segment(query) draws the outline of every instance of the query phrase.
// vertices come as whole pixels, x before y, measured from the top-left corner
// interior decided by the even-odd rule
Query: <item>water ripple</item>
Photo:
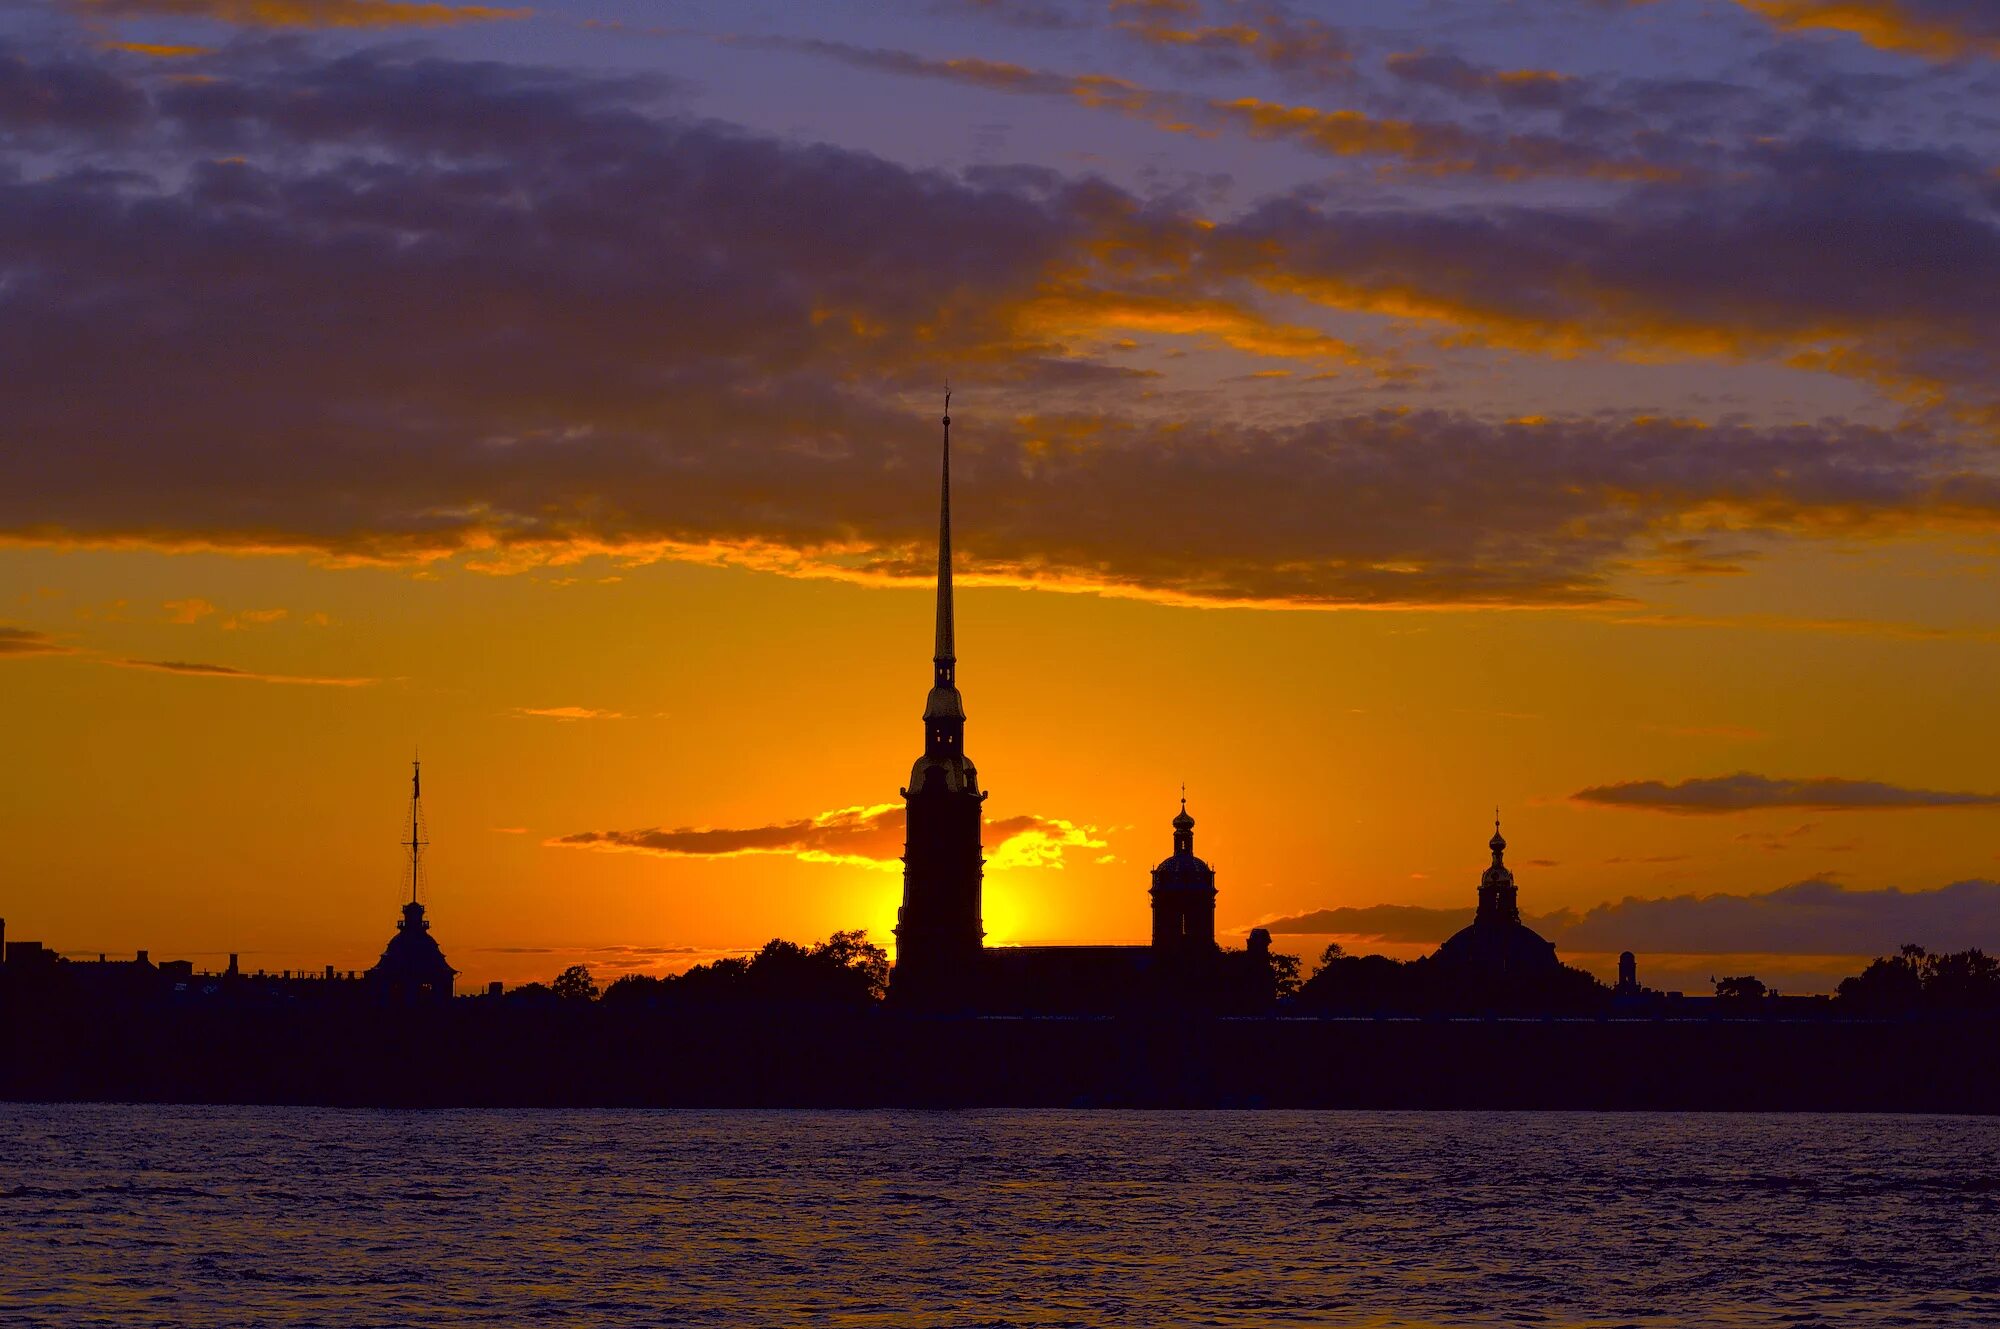
[[[1549,1326],[1559,1329],[2000,1324],[2000,1123],[1975,1118],[1317,1113],[346,1112],[333,1110],[0,1105],[0,1321],[11,1326],[832,1325],[862,1329],[944,1326]]]

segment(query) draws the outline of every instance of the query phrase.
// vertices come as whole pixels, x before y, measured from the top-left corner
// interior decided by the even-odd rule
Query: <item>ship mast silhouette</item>
[[[410,904],[419,904],[422,867],[421,856],[429,842],[425,835],[421,804],[420,761],[413,758],[412,791],[409,814],[409,839],[402,843],[409,853]]]
[[[421,763],[413,757],[407,840],[401,841],[409,856],[409,898],[401,907],[402,918],[377,964],[368,971],[367,979],[385,999],[405,1000],[424,999],[450,1000],[456,974],[431,932],[420,897],[423,886],[423,852],[428,845],[421,800]]]

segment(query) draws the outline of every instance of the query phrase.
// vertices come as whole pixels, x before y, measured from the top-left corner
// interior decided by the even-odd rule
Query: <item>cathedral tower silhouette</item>
[[[965,713],[956,678],[950,506],[949,397],[947,393],[943,440],[933,680],[923,715],[925,747],[902,794],[907,805],[903,900],[895,930],[898,957],[891,984],[891,998],[906,1005],[939,1009],[966,1008],[979,1000],[982,973],[982,805],[987,795],[979,789],[976,769],[964,750]]]
[[[1173,820],[1173,853],[1153,869],[1150,895],[1152,904],[1152,947],[1163,956],[1206,958],[1215,953],[1215,903],[1217,895],[1214,868],[1194,854],[1194,818],[1188,813],[1184,793],[1178,815]]]

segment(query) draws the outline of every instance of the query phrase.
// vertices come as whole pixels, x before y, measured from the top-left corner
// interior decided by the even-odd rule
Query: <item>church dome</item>
[[[403,905],[403,918],[376,965],[367,972],[372,981],[412,992],[427,988],[435,995],[448,997],[457,971],[450,966],[440,946],[430,932],[422,905],[413,900]]]
[[[1215,870],[1204,860],[1190,853],[1172,855],[1163,860],[1153,871],[1154,886],[1161,887],[1212,888]]]
[[[1491,977],[1509,977],[1548,973],[1561,968],[1554,945],[1521,922],[1514,876],[1504,862],[1505,843],[1496,817],[1494,833],[1489,843],[1493,861],[1481,876],[1475,921],[1445,941],[1432,958],[1442,965]]]
[[[930,789],[935,785],[950,793],[978,793],[978,779],[973,761],[961,753],[937,753],[927,752],[915,761],[906,794],[918,794]]]
[[[1185,796],[1179,812],[1172,820],[1174,830],[1173,853],[1159,863],[1152,873],[1154,889],[1189,889],[1213,891],[1215,876],[1213,868],[1193,852],[1193,830],[1196,820],[1187,812]]]
[[[1526,975],[1550,972],[1560,967],[1554,944],[1520,922],[1482,923],[1475,922],[1455,934],[1441,945],[1434,958],[1441,964],[1491,975]]]

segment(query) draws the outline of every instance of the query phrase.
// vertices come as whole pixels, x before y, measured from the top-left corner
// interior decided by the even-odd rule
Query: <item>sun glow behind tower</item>
[[[898,916],[895,997],[915,1005],[960,1005],[977,984],[984,933],[981,917],[983,870],[981,819],[986,794],[979,789],[977,771],[964,749],[965,710],[957,685],[950,512],[950,398],[947,392],[941,460],[940,519],[933,677],[923,716],[925,747],[902,794],[907,804],[903,904]]]

